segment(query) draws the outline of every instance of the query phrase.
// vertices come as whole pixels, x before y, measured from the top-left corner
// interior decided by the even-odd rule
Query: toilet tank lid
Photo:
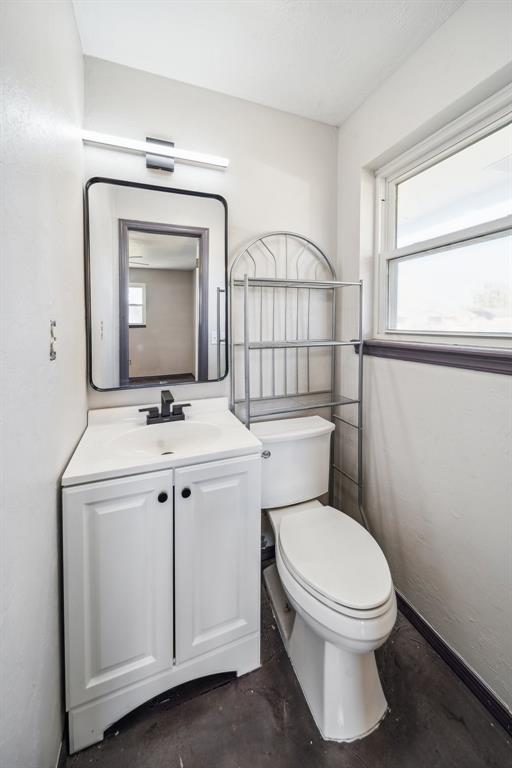
[[[310,416],[298,418],[258,422],[251,425],[251,430],[261,441],[266,443],[286,441],[287,440],[297,440],[320,436],[331,433],[335,429],[335,425],[331,422],[319,416]]]

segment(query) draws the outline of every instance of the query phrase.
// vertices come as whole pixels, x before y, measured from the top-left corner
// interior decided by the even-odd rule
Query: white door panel
[[[260,493],[260,456],[251,456],[175,470],[176,644],[176,660],[180,663],[257,630],[259,626]]]
[[[173,578],[172,471],[164,471],[64,489],[64,553],[67,690],[69,707],[73,707],[169,667],[173,662]],[[157,500],[161,493],[168,495],[165,501]]]

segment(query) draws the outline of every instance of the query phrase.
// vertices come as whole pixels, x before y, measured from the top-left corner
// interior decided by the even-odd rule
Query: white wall
[[[0,678],[1,718],[0,764],[6,768],[54,768],[63,729],[60,615],[60,536],[59,477],[85,425],[86,392],[85,388],[82,241],[82,152],[79,129],[83,104],[83,63],[71,2],[1,3],[2,131],[1,230],[1,440],[1,639]],[[57,320],[57,360],[49,361],[49,320]]]
[[[365,361],[365,424],[366,512],[374,532],[389,559],[396,586],[415,608],[483,679],[506,705],[512,708],[512,575],[511,571],[512,533],[511,501],[512,495],[512,381],[510,377],[368,357]],[[468,1],[340,127],[338,150],[338,251],[344,279],[364,278],[367,286],[365,315],[367,335],[372,331],[373,239],[373,183],[372,170],[498,90],[512,79],[511,4],[507,2],[476,2]]]
[[[231,164],[226,172],[177,164],[173,175],[146,170],[143,157],[92,147],[86,147],[85,176],[101,175],[217,193],[226,197],[229,208],[229,252],[232,259],[245,241],[271,230],[286,229],[309,236],[332,256],[336,250],[336,128],[224,95],[93,58],[86,58],[85,105],[85,124],[88,129],[141,139],[147,135],[174,140],[181,147],[228,157]],[[159,389],[142,389],[109,394],[89,391],[90,407],[102,407],[130,403],[144,403],[159,400]],[[179,398],[210,396],[228,393],[228,381],[216,383],[174,387]]]

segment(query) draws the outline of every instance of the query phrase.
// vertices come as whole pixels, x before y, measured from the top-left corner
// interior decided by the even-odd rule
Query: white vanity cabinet
[[[260,551],[260,452],[228,459],[63,487],[64,588],[67,708],[69,712],[70,752],[76,751],[102,739],[104,730],[131,710],[160,693],[193,678],[226,671],[242,674],[259,667]]]

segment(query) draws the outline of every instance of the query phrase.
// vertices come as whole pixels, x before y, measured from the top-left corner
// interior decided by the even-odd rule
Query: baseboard
[[[67,715],[65,715],[64,720],[62,738],[55,766],[55,768],[65,768],[66,766],[67,759],[69,755],[68,748],[68,734]]]
[[[454,672],[487,710],[494,720],[506,730],[508,734],[512,736],[512,715],[485,684],[445,642],[433,628],[423,619],[403,596],[396,591],[398,607],[400,611],[410,622]]]
[[[65,768],[65,765],[67,756],[67,752],[64,737],[60,745],[57,758],[55,765],[55,768]]]

